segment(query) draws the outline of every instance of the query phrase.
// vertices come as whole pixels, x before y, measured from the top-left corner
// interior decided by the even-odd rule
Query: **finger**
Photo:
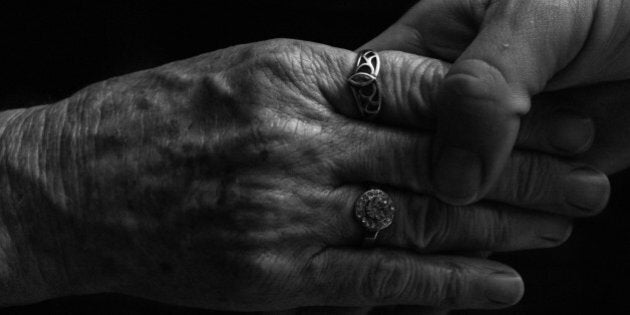
[[[593,120],[589,117],[578,111],[568,106],[564,103],[557,102],[546,106],[534,106],[530,112],[524,116],[518,136],[517,141],[517,146],[521,148],[539,151],[564,156],[574,155],[585,152],[590,149],[595,138],[595,126]]]
[[[576,34],[571,27],[576,17],[570,15],[573,10],[559,10],[536,1],[498,1],[476,0],[487,8],[480,17],[478,11],[469,9],[471,18],[481,17],[479,33],[475,39],[455,62],[443,82],[440,100],[441,105],[437,110],[438,124],[434,158],[436,163],[434,175],[438,195],[445,201],[458,204],[467,204],[484,196],[500,175],[515,142],[519,128],[520,117],[530,110],[530,95],[541,92],[550,78],[570,60],[579,45],[565,45]],[[454,1],[461,4],[461,9],[472,8],[469,1]]]
[[[431,197],[402,192],[392,189],[384,189],[397,209],[390,227],[380,231],[375,243],[383,246],[404,248],[423,253],[431,253],[449,251],[509,251],[555,247],[567,241],[573,226],[568,218],[556,215],[534,212],[497,203],[478,203],[467,206],[451,206]],[[340,210],[340,217],[336,218],[341,225],[333,229],[346,232],[339,238],[333,241],[333,245],[353,245],[360,244],[367,233],[362,225],[354,216],[356,201],[366,189],[360,186],[346,186],[338,189],[333,195],[334,201],[333,207]]]
[[[521,299],[524,289],[521,277],[509,267],[498,263],[484,260],[451,256],[421,256],[417,254],[400,250],[374,249],[368,250],[340,249],[330,248],[313,257],[307,269],[312,273],[313,283],[307,283],[308,295],[320,305],[354,306],[375,305],[415,305],[436,306],[455,309],[464,308],[482,308],[487,309],[500,308],[515,304]]]
[[[630,129],[630,111],[627,110],[630,97],[630,81],[620,81],[592,86],[563,90],[552,93],[543,93],[534,99],[532,110],[525,118],[524,124],[533,124],[557,112],[569,110],[581,115],[586,115],[593,121],[596,130],[593,142],[589,149],[577,158],[582,161],[608,174],[622,170],[628,167],[630,161],[628,149]],[[567,128],[567,133],[580,134],[586,129],[574,128]]]
[[[358,48],[357,51],[368,49],[376,51],[383,51],[388,50],[404,52],[421,56],[430,56],[430,53],[424,45],[424,41],[419,30],[406,23],[403,21],[398,21],[376,37]]]
[[[602,211],[607,205],[610,195],[610,183],[607,176],[603,172],[582,164],[564,163],[556,158],[524,151],[514,153],[508,161],[505,169],[487,196],[488,199],[500,201],[526,208],[532,208],[541,209],[564,215],[579,217],[595,215]]]
[[[505,168],[487,196],[488,199],[520,207],[543,210],[570,216],[584,216],[596,214],[606,206],[610,192],[610,184],[604,173],[571,161],[564,161],[548,155],[525,151],[515,151],[509,158]],[[335,154],[330,157],[336,167],[333,172],[337,175],[340,184],[352,184],[373,183],[410,191],[420,194],[432,194],[434,185],[431,179],[430,150],[432,137],[411,132],[384,128],[378,129],[356,124],[337,136],[333,145]],[[454,171],[464,172],[465,165],[460,165]],[[347,143],[354,143],[352,150],[347,150]]]
[[[381,70],[378,79],[383,100],[383,106],[375,121],[377,123],[410,129],[435,130],[435,116],[436,108],[440,105],[437,100],[437,92],[440,84],[445,74],[449,69],[449,65],[438,60],[394,51],[381,52]],[[561,114],[554,116],[555,121],[545,118],[542,123],[527,126],[522,129],[524,134],[516,145],[552,154],[569,155],[581,152],[587,148],[593,137],[592,129],[578,134],[572,133],[568,134],[565,130],[576,128],[582,130],[585,123],[584,118]],[[338,111],[346,116],[359,120],[363,119],[358,110],[346,79],[354,70],[354,59],[358,55],[342,50],[338,50],[334,53],[341,61],[338,67],[332,66],[329,71],[328,80],[324,81],[323,91]],[[572,135],[572,142],[566,142],[567,135]],[[576,148],[572,145],[581,141],[583,145]],[[558,122],[562,122],[561,127],[554,127]]]
[[[375,49],[396,49],[450,61],[459,58],[444,84],[443,100],[446,106],[437,110],[441,121],[435,156],[438,167],[434,175],[442,198],[451,202],[464,203],[480,198],[488,188],[499,172],[512,145],[518,129],[518,116],[529,109],[529,95],[539,92],[557,69],[561,69],[571,58],[580,45],[566,44],[581,41],[578,37],[585,32],[576,32],[571,26],[576,18],[589,20],[590,16],[570,16],[575,10],[562,10],[567,5],[583,5],[576,3],[557,3],[478,0],[474,1],[452,0],[448,1],[422,1],[415,6],[395,24],[364,47]],[[453,165],[467,165],[461,163],[468,163],[467,172],[453,171]],[[541,141],[545,149],[554,142]],[[504,18],[518,15],[518,19]]]
[[[395,51],[387,51],[379,53],[381,65],[377,79],[382,100],[382,108],[374,120],[375,123],[400,127],[425,130],[434,129],[434,122],[435,118],[433,106],[437,103],[436,99],[439,85],[448,70],[449,65],[438,60]],[[336,60],[328,69],[326,79],[319,82],[321,91],[337,112],[357,120],[365,120],[358,108],[347,79],[354,73],[358,54],[349,51],[332,49],[328,51],[327,56],[323,57],[327,60]]]
[[[464,51],[466,47],[475,37],[477,30],[477,25],[471,25],[471,18],[462,18],[458,7],[462,5],[453,1],[420,1],[409,10],[394,24],[369,42],[363,45],[360,49],[372,49],[377,51],[388,50],[396,50],[452,62]]]

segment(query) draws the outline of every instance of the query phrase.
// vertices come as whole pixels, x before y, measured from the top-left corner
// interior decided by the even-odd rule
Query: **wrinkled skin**
[[[596,131],[593,138],[591,147],[574,158],[609,174],[613,174],[626,169],[630,166],[630,114],[630,81],[608,83],[589,87],[563,90],[552,93],[546,93],[534,98],[531,112],[524,117],[524,121],[519,138],[519,142],[530,141],[524,138],[539,137],[541,130],[549,128],[553,129],[572,130],[572,135],[568,133],[562,139],[566,144],[576,141],[570,137],[581,137],[580,133],[576,133],[576,127],[557,117],[559,112],[567,115],[580,115],[590,118]],[[369,309],[333,309],[340,314],[367,314],[372,311],[395,314],[405,311],[416,314],[445,314],[449,311],[425,307],[411,307],[407,306]],[[308,314],[309,310],[296,313]]]
[[[379,120],[372,124],[360,120],[345,79],[353,72],[355,52],[294,40],[278,40],[238,46],[98,83],[57,104],[4,113],[3,167],[6,171],[3,200],[22,200],[2,214],[4,222],[21,222],[20,228],[7,227],[14,247],[4,246],[7,258],[30,252],[28,257],[7,267],[48,271],[31,276],[37,285],[30,300],[18,298],[21,282],[6,282],[16,288],[5,299],[21,303],[70,294],[117,292],[189,306],[230,310],[274,310],[305,306],[423,305],[450,308],[499,308],[518,302],[523,293],[523,281],[512,268],[485,259],[438,255],[445,252],[504,251],[549,247],[562,243],[570,235],[571,221],[552,212],[573,216],[593,215],[604,207],[610,188],[605,174],[576,163],[533,152],[515,152],[488,201],[465,207],[450,206],[431,198],[430,161],[431,132],[412,128],[414,121],[431,121],[430,94],[448,69],[446,63],[399,52],[383,52],[382,88],[385,107]],[[376,249],[359,249],[365,230],[352,218],[353,203],[366,188],[375,185],[387,191],[398,208],[393,225],[379,235]],[[518,146],[543,152],[559,152],[548,143],[562,143],[565,135],[548,132],[548,126],[533,125]],[[588,134],[563,148],[564,155],[587,150],[593,136]],[[409,81],[424,87],[423,94],[409,88]]]
[[[398,50],[439,59],[454,63],[441,86],[440,107],[437,113],[438,126],[434,151],[436,191],[441,199],[456,204],[466,204],[483,197],[494,185],[517,138],[521,116],[529,111],[531,97],[540,93],[603,82],[630,79],[630,2],[623,0],[572,0],[550,1],[528,0],[425,0],[418,3],[395,24],[365,46],[379,50]],[[456,172],[452,166],[463,163],[469,164],[465,172]]]

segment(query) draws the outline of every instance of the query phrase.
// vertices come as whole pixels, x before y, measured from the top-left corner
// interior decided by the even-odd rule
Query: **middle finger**
[[[596,214],[604,208],[608,200],[610,192],[610,186],[607,176],[601,172],[581,164],[563,160],[545,154],[526,151],[514,151],[497,183],[488,195],[487,199],[521,207],[532,208],[565,215],[579,217]],[[339,134],[336,140],[333,161],[336,166],[334,170],[341,184],[353,184],[372,183],[390,186],[420,194],[432,194],[433,188],[430,164],[430,152],[432,137],[426,134],[384,127],[378,128],[365,124],[355,123]],[[353,143],[352,147],[346,150],[348,143]]]

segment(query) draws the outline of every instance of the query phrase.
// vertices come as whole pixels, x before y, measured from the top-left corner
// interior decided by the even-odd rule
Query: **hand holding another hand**
[[[630,3],[623,0],[599,1],[552,1],[428,0],[419,2],[393,26],[364,46],[377,50],[393,49],[453,62],[453,66],[446,75],[438,97],[441,105],[436,112],[438,124],[433,156],[436,169],[433,176],[438,194],[443,200],[457,204],[466,204],[483,197],[494,187],[517,138],[521,116],[529,111],[531,96],[544,92],[608,81],[630,79],[630,48],[627,44],[630,38]],[[467,165],[461,171],[459,165]]]
[[[30,220],[24,231],[12,230],[15,252],[31,252],[36,259],[24,258],[20,266],[45,269],[59,277],[39,280],[44,288],[38,299],[73,293],[117,292],[189,306],[231,310],[270,310],[312,305],[351,306],[408,304],[461,308],[499,308],[518,302],[523,292],[522,280],[512,268],[489,260],[442,255],[448,251],[505,251],[555,246],[565,241],[571,230],[570,220],[549,212],[578,216],[594,214],[604,206],[609,188],[605,174],[540,153],[514,152],[488,199],[493,200],[464,207],[447,205],[431,198],[430,158],[432,109],[428,102],[448,67],[442,62],[399,52],[383,52],[381,78],[384,107],[375,124],[361,121],[346,81],[357,59],[356,53],[317,44],[288,40],[276,40],[222,50],[95,84],[57,104],[12,112],[2,138],[7,148],[18,148],[6,160],[15,175],[6,179],[23,200],[21,217],[36,218],[44,212],[49,220]],[[359,248],[366,231],[352,216],[355,201],[370,186],[378,186],[389,194],[398,209],[391,226],[380,234],[374,249]],[[556,152],[563,135],[541,127],[520,140],[520,147]],[[586,149],[591,135],[584,135],[583,145],[563,147],[564,154]],[[41,235],[44,230],[50,237],[29,238],[24,235]],[[582,123],[568,116],[569,123]],[[5,218],[20,220],[5,212]],[[526,210],[524,206],[547,212]]]
[[[573,113],[588,119],[592,121],[595,132],[591,148],[576,157],[579,161],[592,166],[608,174],[613,174],[626,169],[630,166],[630,123],[630,108],[627,104],[630,100],[630,81],[619,81],[606,83],[593,86],[570,89],[544,94],[534,98],[532,112],[525,118],[523,130],[535,130],[540,128],[540,124],[549,125],[558,125],[554,117],[557,112]],[[579,134],[582,130],[576,130],[572,134]]]

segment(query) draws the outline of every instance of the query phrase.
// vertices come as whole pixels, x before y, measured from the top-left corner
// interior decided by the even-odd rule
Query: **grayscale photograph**
[[[0,315],[51,314],[76,315],[332,314],[505,315],[538,314],[630,314],[630,195],[630,0],[224,0],[216,1],[54,1],[45,3],[7,2],[0,7]]]

